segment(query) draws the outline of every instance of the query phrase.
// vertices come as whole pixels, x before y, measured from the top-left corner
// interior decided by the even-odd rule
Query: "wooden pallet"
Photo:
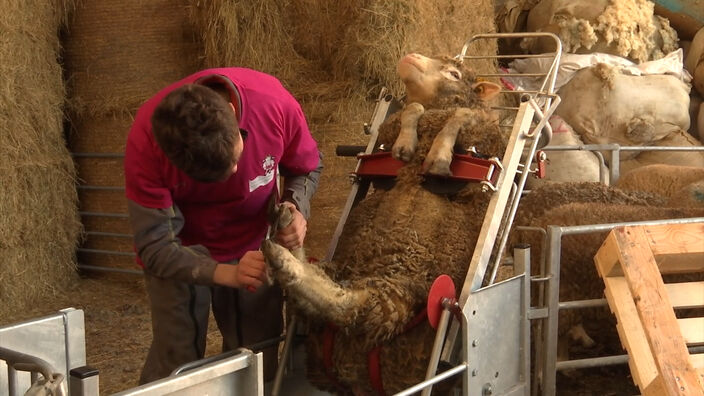
[[[676,319],[675,308],[704,308],[704,281],[664,284],[661,274],[704,272],[704,222],[691,224],[617,227],[611,231],[595,257],[597,269],[605,284],[605,293],[611,309],[618,321],[617,327],[621,341],[628,353],[630,370],[643,395],[704,395],[704,354],[689,354],[687,345],[704,345],[704,317]]]

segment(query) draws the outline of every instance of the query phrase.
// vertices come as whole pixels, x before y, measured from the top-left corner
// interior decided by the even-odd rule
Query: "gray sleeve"
[[[310,201],[318,186],[320,177],[323,167],[323,157],[321,152],[319,152],[319,161],[318,166],[314,170],[307,174],[301,175],[287,175],[284,168],[280,171],[284,177],[283,190],[280,199],[289,201],[295,204],[298,209],[307,220],[310,216]]]
[[[176,206],[165,209],[154,209],[144,207],[128,199],[128,212],[133,233],[136,252],[143,263],[145,272],[161,278],[168,278],[190,283],[209,285],[213,285],[213,276],[217,262],[211,258],[208,249],[201,245],[183,246],[177,236],[183,227],[184,221],[183,216]]]

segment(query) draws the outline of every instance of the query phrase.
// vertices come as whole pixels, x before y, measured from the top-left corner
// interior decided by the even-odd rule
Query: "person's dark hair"
[[[212,182],[222,180],[239,158],[235,158],[234,146],[239,132],[236,117],[228,102],[211,88],[194,84],[187,84],[172,91],[157,105],[151,119],[153,133],[158,144],[172,163],[193,179],[203,182]]]

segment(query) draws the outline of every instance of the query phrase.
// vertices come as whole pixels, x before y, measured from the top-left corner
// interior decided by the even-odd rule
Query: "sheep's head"
[[[399,75],[406,88],[407,103],[416,102],[428,108],[438,108],[452,106],[470,106],[481,100],[488,100],[496,96],[501,89],[498,85],[487,82],[477,82],[475,73],[460,61],[446,56],[429,58],[412,52],[401,59],[398,66]]]

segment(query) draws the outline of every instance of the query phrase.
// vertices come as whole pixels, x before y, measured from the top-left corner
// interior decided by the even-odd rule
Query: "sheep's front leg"
[[[344,289],[338,284],[333,281],[317,266],[301,262],[286,248],[270,240],[265,240],[262,245],[262,250],[268,264],[273,270],[275,278],[290,297],[294,299],[298,306],[310,314],[330,320],[338,324],[347,324],[356,319],[356,312],[367,302],[368,294],[364,291],[357,291]]]
[[[450,166],[453,156],[453,150],[460,128],[472,121],[472,117],[476,112],[468,108],[458,108],[452,116],[447,120],[445,125],[435,138],[422,167],[424,171],[434,175],[447,176],[451,176]]]
[[[416,149],[418,141],[417,130],[417,124],[419,119],[425,111],[424,107],[418,103],[411,103],[404,107],[400,116],[401,124],[401,130],[392,148],[392,156],[397,159],[407,162],[411,160]]]
[[[268,212],[269,222],[271,225],[271,233],[276,234],[281,229],[288,227],[293,222],[293,209],[284,204],[276,202],[276,195],[272,195],[269,203]],[[306,256],[304,248],[302,246],[292,250],[292,254],[300,261],[306,261]]]

